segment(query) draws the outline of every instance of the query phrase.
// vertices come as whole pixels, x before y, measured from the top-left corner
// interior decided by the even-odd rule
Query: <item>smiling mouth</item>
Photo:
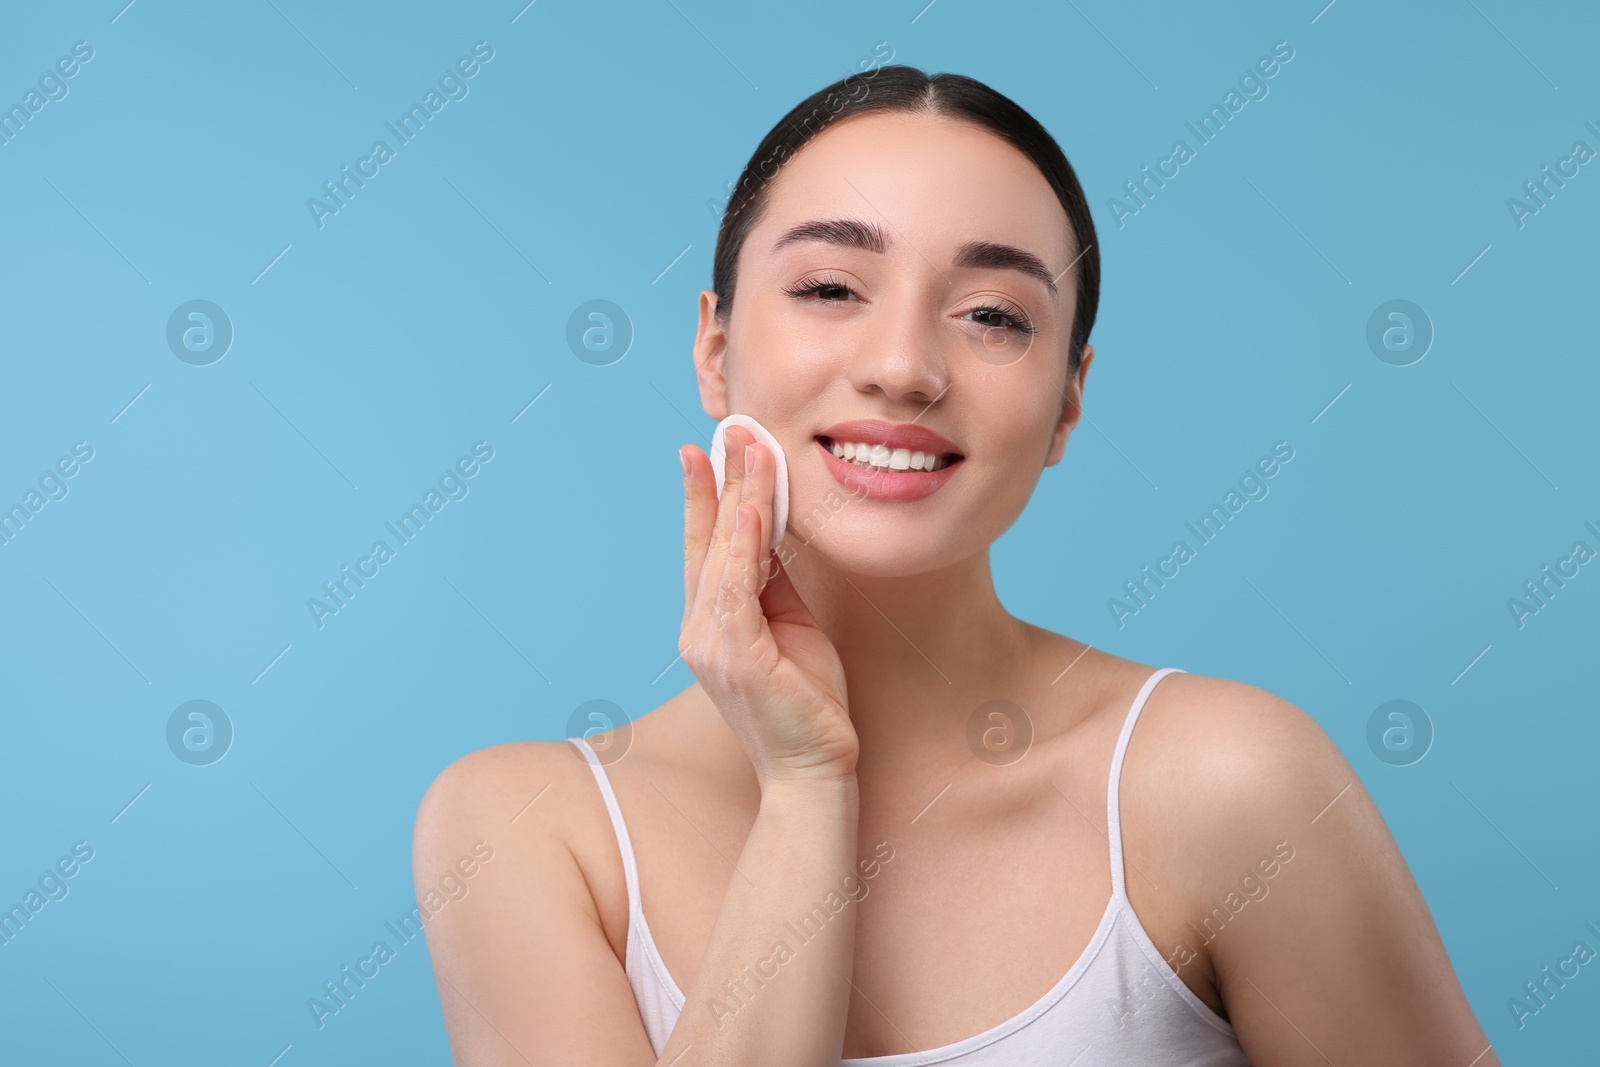
[[[886,445],[836,441],[826,436],[819,435],[814,438],[837,458],[866,470],[889,472],[926,473],[937,471],[961,462],[964,458],[959,452],[936,453],[902,448],[892,448]]]

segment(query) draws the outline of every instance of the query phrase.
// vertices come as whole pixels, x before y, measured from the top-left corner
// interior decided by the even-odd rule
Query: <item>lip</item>
[[[820,438],[936,452],[960,454],[947,439],[923,427],[891,424],[878,421],[856,421],[839,424],[814,439],[814,444],[830,474],[843,486],[862,498],[894,502],[910,502],[927,498],[947,483],[963,465],[964,457],[936,471],[902,471],[869,469],[835,456],[830,448]]]
[[[883,445],[892,449],[902,447],[915,451],[962,454],[955,444],[941,435],[923,426],[915,424],[896,424],[873,419],[843,421],[817,434],[835,441]]]

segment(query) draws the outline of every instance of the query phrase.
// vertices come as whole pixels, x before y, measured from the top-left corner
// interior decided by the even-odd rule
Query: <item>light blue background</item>
[[[1301,705],[1335,738],[1377,800],[1427,898],[1472,1004],[1506,1064],[1570,1062],[1595,1055],[1600,971],[1591,965],[1519,1032],[1506,1001],[1600,922],[1595,783],[1600,566],[1588,566],[1519,630],[1506,601],[1600,523],[1593,415],[1600,164],[1590,164],[1519,230],[1506,201],[1600,125],[1593,8],[1471,0],[1419,4],[1047,5],[940,0],[811,8],[710,2],[347,5],[115,1],[6,10],[0,38],[0,105],[16,101],[79,39],[95,56],[0,152],[1,504],[9,506],[80,439],[95,455],[0,553],[4,657],[1,904],[10,905],[77,839],[96,855],[0,954],[5,1060],[86,1064],[444,1062],[449,1054],[425,946],[414,941],[319,1031],[305,1003],[414,905],[409,838],[420,794],[451,759],[498,741],[565,736],[573,709],[600,697],[638,716],[693,680],[674,655],[681,600],[679,444],[709,441],[689,362],[697,291],[708,286],[723,188],[782,113],[889,42],[896,62],[979,77],[1035,113],[1067,150],[1094,205],[1105,275],[1083,426],[993,554],[1001,597],[1015,614],[1123,656],[1251,682]],[[305,605],[480,439],[494,460],[322,630]],[[1106,604],[1281,439],[1295,458],[1145,609],[1118,629]],[[480,39],[495,58],[320,230],[305,204]],[[1108,203],[1281,39],[1295,58],[1121,230]],[[220,704],[237,732],[226,758],[205,768],[179,762],[164,740],[168,715],[192,698]],[[192,298],[219,303],[237,332],[226,358],[202,368],[178,360],[164,341],[168,315]],[[1437,332],[1426,358],[1403,368],[1379,360],[1364,340],[1369,314],[1391,298],[1419,303]],[[1389,766],[1366,743],[1368,716],[1396,697],[1422,705],[1437,733],[1420,763]],[[593,298],[622,306],[636,335],[621,361],[595,367],[567,347],[568,316]]]

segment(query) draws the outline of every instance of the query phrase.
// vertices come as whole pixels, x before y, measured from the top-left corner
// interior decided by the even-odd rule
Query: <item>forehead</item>
[[[1076,256],[1066,212],[1043,175],[1029,158],[996,134],[968,121],[900,112],[855,114],[826,128],[783,164],[770,187],[767,209],[752,233],[752,249],[765,254],[779,235],[795,223],[818,217],[855,217],[883,224],[893,239],[890,255],[947,249],[974,238],[1010,244],[1035,252],[1059,272]]]

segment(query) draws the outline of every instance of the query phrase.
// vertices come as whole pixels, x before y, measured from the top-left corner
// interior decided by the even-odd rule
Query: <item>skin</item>
[[[981,128],[939,117],[868,113],[832,125],[784,164],[742,253],[732,313],[719,320],[713,291],[701,292],[694,361],[705,414],[751,413],[776,435],[789,459],[791,519],[780,576],[838,655],[857,750],[828,752],[822,767],[840,772],[811,788],[776,779],[801,759],[756,767],[745,739],[699,680],[623,730],[597,735],[637,854],[648,919],[668,971],[691,996],[678,1029],[732,961],[757,959],[762,936],[737,945],[731,928],[784,912],[773,886],[893,849],[828,945],[784,972],[790,993],[748,1007],[771,1056],[728,1044],[723,1062],[775,1062],[783,1025],[822,1033],[818,1055],[871,1056],[931,1049],[986,1030],[1031,1006],[1084,951],[1112,892],[1105,829],[1108,762],[1129,704],[1152,669],[1016,619],[998,602],[988,548],[1015,520],[1075,429],[1093,349],[1066,375],[1078,249],[1058,200],[1028,159]],[[1231,1024],[1257,1067],[1339,1064],[1485,1066],[1499,1062],[1468,1005],[1417,885],[1357,774],[1309,715],[1273,694],[1232,680],[1173,673],[1153,689],[1128,748],[1120,790],[1128,895],[1140,922],[1192,993]],[[456,761],[431,786],[418,813],[414,857],[419,898],[480,837],[497,848],[466,899],[430,918],[427,932],[456,1063],[655,1063],[622,969],[629,916],[618,846],[589,768],[562,742],[499,744]],[[858,416],[924,424],[956,442],[966,461],[942,490],[915,504],[855,500],[829,476],[811,438],[836,422]],[[693,561],[749,486],[750,544],[766,544],[772,458],[758,445],[747,476],[732,435],[726,507],[715,504],[706,454],[688,445],[686,617],[696,609]],[[1001,767],[976,758],[965,740],[974,708],[999,698],[1025,709],[1034,734],[1025,758]],[[954,267],[955,247],[975,237],[1031,250],[1059,279],[1058,293],[1016,269]],[[841,217],[881,226],[890,243],[882,252],[810,240],[770,250],[792,224]],[[1026,338],[973,307],[998,301],[1022,310],[1037,330]],[[825,275],[844,288],[796,298],[782,290]],[[1250,901],[1222,925],[1213,910],[1233,894]],[[691,1043],[676,1030],[660,1061],[669,1063]]]

